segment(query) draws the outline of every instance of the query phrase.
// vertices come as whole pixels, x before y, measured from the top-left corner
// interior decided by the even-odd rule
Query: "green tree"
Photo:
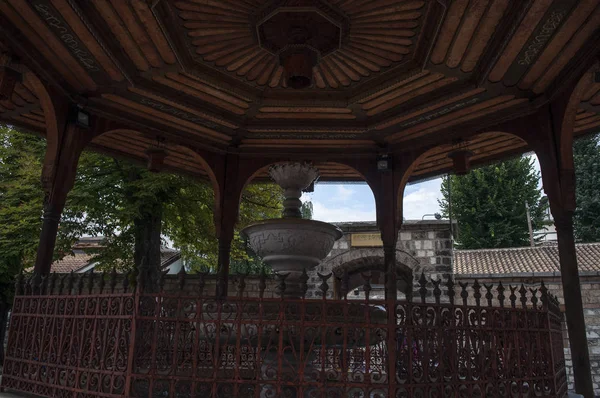
[[[573,146],[576,181],[576,195],[577,207],[574,216],[574,231],[576,239],[583,242],[595,242],[600,241],[600,195],[599,191],[600,183],[600,148],[599,135],[595,135],[576,139]]]
[[[151,250],[157,251],[162,243],[169,239],[182,253],[183,260],[193,269],[215,270],[217,263],[217,247],[213,218],[214,193],[209,184],[182,176],[165,173],[152,173],[137,165],[90,152],[84,152],[80,160],[75,184],[68,197],[61,221],[55,258],[60,258],[69,253],[72,245],[79,236],[89,235],[106,237],[103,248],[94,253],[101,268],[116,265],[121,269],[130,269],[142,261],[144,251],[138,247],[148,241],[148,233],[158,231],[158,241],[153,241]],[[9,281],[18,270],[33,265],[41,226],[43,195],[40,179],[45,143],[42,138],[3,128],[0,132],[0,248],[2,255],[0,262],[0,273],[5,272]],[[239,228],[259,219],[280,217],[282,197],[280,188],[272,184],[251,185],[244,191],[241,203]],[[232,252],[232,260],[244,260],[249,257],[243,241],[237,233]]]
[[[313,215],[313,205],[311,201],[304,201],[302,204],[301,208],[302,218],[305,219],[312,219]]]
[[[457,242],[458,247],[462,249],[497,248],[524,246],[529,245],[529,236],[525,205],[529,204],[533,230],[543,227],[548,201],[542,197],[542,191],[538,188],[539,174],[533,167],[533,160],[527,156],[520,158],[473,170],[465,176],[452,176],[443,179],[441,190],[443,197],[439,202],[443,215],[448,218],[451,204],[452,218],[457,220],[459,232]]]

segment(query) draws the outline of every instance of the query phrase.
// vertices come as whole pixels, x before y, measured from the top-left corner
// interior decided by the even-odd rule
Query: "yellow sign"
[[[378,247],[383,246],[383,242],[382,242],[380,233],[352,233],[351,236],[351,246],[362,247]]]

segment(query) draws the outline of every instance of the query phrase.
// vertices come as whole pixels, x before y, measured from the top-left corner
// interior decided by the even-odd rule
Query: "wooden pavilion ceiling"
[[[98,137],[93,144],[96,149],[141,160],[160,134],[172,151],[166,163],[173,170],[200,176],[206,174],[190,149],[196,147],[222,152],[230,150],[251,154],[298,152],[356,153],[415,148],[438,143],[440,149],[430,153],[414,171],[413,181],[451,170],[447,156],[458,133],[474,154],[474,161],[482,163],[529,150],[523,141],[501,132],[486,132],[486,126],[528,114],[558,94],[585,57],[599,44],[600,4],[597,0],[159,0],[0,0],[0,65],[9,64],[22,71],[31,71],[47,82],[58,87],[89,111],[131,127]],[[321,55],[312,70],[312,85],[303,89],[290,88],[279,56],[262,39],[261,21],[295,7],[290,24],[331,23],[340,35],[332,50]],[[11,99],[0,101],[0,121],[43,133],[47,124],[34,87],[26,80],[18,84]],[[585,134],[600,127],[600,83],[590,86],[577,113],[576,134]],[[359,180],[358,174],[331,161],[320,163],[324,179]],[[323,32],[332,30],[324,25]]]

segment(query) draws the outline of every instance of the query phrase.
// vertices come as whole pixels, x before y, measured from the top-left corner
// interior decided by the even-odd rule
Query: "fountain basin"
[[[342,231],[334,225],[318,221],[295,218],[284,218],[259,221],[243,229],[240,234],[247,237],[250,245],[257,255],[276,272],[293,273],[300,273],[305,269],[311,269],[315,267],[326,257],[333,247],[334,242],[343,236]]]

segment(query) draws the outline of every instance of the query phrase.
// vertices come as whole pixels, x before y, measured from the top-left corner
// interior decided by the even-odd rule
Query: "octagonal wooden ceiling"
[[[251,154],[271,152],[317,152],[372,153],[385,148],[408,149],[434,143],[442,145],[415,170],[416,180],[449,170],[450,163],[446,156],[459,130],[481,161],[528,150],[523,141],[495,132],[469,139],[494,123],[529,114],[559,92],[598,43],[600,20],[600,3],[596,0],[238,0],[93,0],[82,2],[67,0],[0,0],[0,65],[9,64],[16,69],[32,71],[44,81],[61,88],[73,100],[91,112],[130,127],[95,140],[94,148],[136,158],[160,135],[174,148],[197,147],[222,152],[231,150]],[[321,56],[313,68],[311,87],[296,90],[289,87],[279,56],[258,41],[257,20],[265,10],[299,8],[327,16],[329,11],[342,16],[339,47]],[[11,99],[0,101],[0,121],[43,133],[46,123],[35,88],[26,80],[18,84]],[[577,115],[576,132],[581,135],[600,127],[600,84],[594,84],[585,95]],[[200,175],[192,156],[185,151],[169,160],[170,168]],[[327,178],[356,179],[356,174],[325,161]]]

